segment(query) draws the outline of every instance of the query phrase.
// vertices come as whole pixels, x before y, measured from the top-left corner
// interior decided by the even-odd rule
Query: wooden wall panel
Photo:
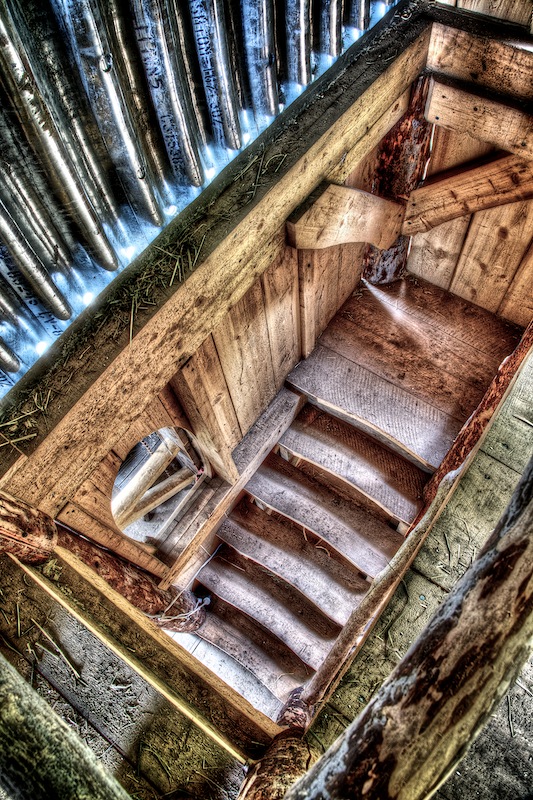
[[[192,431],[205,455],[218,472],[231,482],[236,478],[236,470],[231,457],[231,452],[241,438],[242,433],[228,388],[213,336],[209,336],[184,366],[172,379],[170,383],[177,394],[187,413]]]
[[[532,11],[530,3],[526,0],[457,0],[456,7],[476,12],[525,25],[529,25],[531,21]]]
[[[524,256],[513,280],[507,292],[500,305],[498,312],[501,316],[526,328],[533,319],[533,243],[531,243],[528,248]]]
[[[480,158],[496,150],[490,143],[482,142],[466,134],[436,126],[434,129],[432,149],[427,172],[428,177],[444,172]]]
[[[452,292],[493,312],[497,312],[512,282],[530,243],[533,224],[533,201],[525,201],[476,212],[473,217],[457,266],[450,288]]]
[[[243,298],[232,308],[223,322],[214,330],[213,337],[236,415],[243,435],[247,432],[277,392],[271,353],[264,297],[261,282],[257,281]]]
[[[442,288],[448,290],[459,258],[470,222],[470,216],[449,221],[428,231],[417,234],[412,238],[411,249],[407,264],[409,272]]]
[[[265,311],[275,384],[277,392],[283,386],[286,376],[301,358],[300,315],[298,285],[298,264],[297,251],[287,246],[284,251],[282,260],[274,264],[262,274],[261,281],[264,297]]]

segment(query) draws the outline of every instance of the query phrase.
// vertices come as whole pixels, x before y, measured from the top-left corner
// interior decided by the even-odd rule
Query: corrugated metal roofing
[[[363,0],[95,0],[0,0],[0,396],[6,393],[78,313],[111,281],[209,181],[324,69],[387,10],[385,4]]]

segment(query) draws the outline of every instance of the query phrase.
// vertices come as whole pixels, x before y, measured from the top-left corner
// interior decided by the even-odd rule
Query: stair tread
[[[218,536],[237,550],[259,562],[286,580],[323,609],[324,613],[339,625],[344,625],[353,609],[368,590],[368,582],[340,562],[333,559],[305,538],[301,531],[270,517],[251,505],[247,513],[232,512],[231,517],[219,529]]]
[[[245,487],[246,491],[258,499],[314,533],[360,570],[373,578],[384,568],[404,540],[402,536],[367,511],[326,489],[277,456],[271,454]]]
[[[383,378],[325,347],[318,345],[308,358],[298,364],[288,377],[287,386],[307,396],[309,401],[331,414],[362,429],[428,471],[434,471],[444,457],[461,427],[461,422]]]
[[[254,675],[276,697],[283,702],[287,699],[290,692],[295,688],[302,685],[311,675],[311,671],[300,662],[296,665],[294,656],[292,664],[287,664],[288,658],[275,658],[279,653],[280,645],[275,643],[275,638],[256,626],[252,637],[246,627],[239,624],[244,615],[237,615],[234,608],[215,603],[214,609],[207,612],[206,619],[197,635],[225,652]]]
[[[209,641],[195,634],[183,633],[171,633],[172,637],[206,667],[219,677],[252,705],[256,709],[275,721],[283,707],[283,701],[272,692],[267,686],[262,683],[254,673],[236,660],[229,654]]]
[[[210,591],[260,623],[289,647],[306,664],[316,670],[331,648],[334,638],[327,639],[311,629],[302,616],[274,599],[263,587],[254,585],[242,570],[216,557],[205,565],[199,573],[198,580]]]
[[[341,420],[307,405],[278,442],[291,453],[311,463],[342,479],[383,508],[388,515],[408,523],[415,517],[421,506],[421,496],[427,476],[413,464]]]

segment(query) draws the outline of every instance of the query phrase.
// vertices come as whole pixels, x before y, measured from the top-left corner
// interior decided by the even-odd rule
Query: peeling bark
[[[428,91],[429,81],[428,77],[421,77],[413,88],[408,110],[382,141],[379,149],[378,162],[372,187],[372,192],[385,198],[405,204],[410,194],[419,184],[422,179],[429,156],[430,139],[432,126],[424,118],[424,110]],[[404,273],[408,255],[409,237],[399,236],[395,243],[388,249],[380,250],[372,245],[368,245],[363,256],[363,277],[373,284],[387,284],[399,279]]]
[[[286,794],[286,800],[350,798],[416,800],[431,796],[457,766],[529,656],[532,646],[533,624],[533,463],[532,459],[504,515],[479,556],[443,604],[428,626],[365,710],[309,772]]]
[[[57,533],[53,520],[47,515],[25,503],[18,500],[3,492],[0,492],[0,552],[10,553],[25,563],[37,564],[45,562],[50,556],[57,542]]]

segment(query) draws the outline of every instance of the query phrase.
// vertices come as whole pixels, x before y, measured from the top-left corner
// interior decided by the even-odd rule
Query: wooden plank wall
[[[529,25],[532,20],[532,8],[529,0],[438,0],[442,4],[447,5],[509,21],[524,25]]]
[[[533,201],[521,201],[481,211],[456,219],[414,236],[407,266],[410,272],[525,327],[533,317],[533,253],[531,232],[533,228]],[[437,175],[487,155],[493,150],[491,145],[474,139],[465,134],[436,127],[428,176]]]

